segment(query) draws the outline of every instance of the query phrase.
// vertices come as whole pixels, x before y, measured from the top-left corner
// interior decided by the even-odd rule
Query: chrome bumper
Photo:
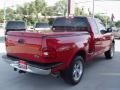
[[[14,68],[18,69],[19,70],[20,70],[31,73],[39,74],[43,75],[47,75],[51,74],[51,69],[46,69],[48,70],[44,69],[46,70],[38,68],[32,66],[28,64],[27,67],[27,69],[25,69],[19,68],[19,64],[18,61],[14,61],[9,58],[8,58],[5,56],[1,57],[5,60],[4,61]]]

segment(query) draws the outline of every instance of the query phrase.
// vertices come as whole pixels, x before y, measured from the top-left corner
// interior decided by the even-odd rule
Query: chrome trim
[[[29,65],[28,63],[27,68],[28,69],[24,69],[20,68],[19,67],[18,61],[13,61],[10,59],[9,58],[5,58],[3,57],[4,58],[6,63],[7,63],[14,68],[18,69],[19,70],[25,71],[26,72],[38,74],[43,75],[47,75],[51,74],[51,69],[44,70],[44,69],[37,68]]]
[[[73,71],[73,78],[76,82],[77,81],[81,78],[83,71],[83,66],[82,61],[78,61],[80,62],[75,63]]]

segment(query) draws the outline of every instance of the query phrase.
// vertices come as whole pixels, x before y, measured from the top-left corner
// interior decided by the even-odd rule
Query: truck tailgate
[[[38,33],[22,32],[9,32],[6,37],[6,46],[7,54],[9,55],[17,58],[29,60],[29,61],[40,62],[41,51],[42,45],[42,34]]]

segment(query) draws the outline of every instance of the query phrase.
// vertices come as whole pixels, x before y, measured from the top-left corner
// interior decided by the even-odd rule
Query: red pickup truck
[[[60,17],[55,20],[51,30],[53,31],[49,32],[40,32],[16,31],[11,31],[7,32],[5,39],[6,48],[7,54],[4,58],[5,61],[11,65],[14,69],[16,71],[18,70],[20,73],[25,72],[35,73],[44,75],[48,75],[50,74],[55,75],[60,74],[61,77],[68,83],[72,85],[75,85],[80,82],[81,79],[84,71],[84,64],[90,60],[92,60],[92,58],[104,53],[106,58],[111,60],[114,55],[114,47],[115,43],[113,34],[112,34],[110,29],[106,30],[103,24],[100,20],[91,18],[92,17]]]

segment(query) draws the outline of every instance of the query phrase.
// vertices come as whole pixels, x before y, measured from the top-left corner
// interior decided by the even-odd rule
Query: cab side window
[[[96,23],[98,27],[98,29],[99,31],[103,30],[107,30],[106,29],[103,23],[98,19],[96,19]]]
[[[89,18],[89,21],[91,25],[92,30],[94,34],[99,34],[100,33],[97,25],[95,20],[91,18]]]

